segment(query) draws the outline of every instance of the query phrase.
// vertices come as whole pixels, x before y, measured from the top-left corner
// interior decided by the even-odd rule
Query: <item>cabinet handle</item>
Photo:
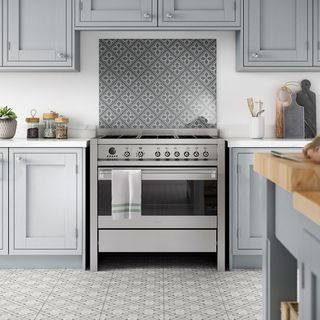
[[[143,16],[145,19],[150,19],[151,18],[151,14],[147,13],[144,13]]]
[[[60,60],[61,59],[65,58],[65,54],[61,53],[58,53],[57,56]]]
[[[260,57],[260,54],[256,52],[252,53],[252,58],[255,58],[256,59]]]
[[[166,16],[167,19],[173,19],[174,17],[175,16],[171,13],[167,13]]]
[[[22,157],[17,157],[17,161],[20,162],[24,160]]]

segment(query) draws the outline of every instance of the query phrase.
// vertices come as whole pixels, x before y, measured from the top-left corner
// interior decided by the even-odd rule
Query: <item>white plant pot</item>
[[[250,137],[253,139],[261,139],[264,137],[265,131],[265,126],[264,117],[252,117],[251,120]]]
[[[15,119],[0,119],[0,139],[9,139],[13,138],[16,132],[17,122]]]

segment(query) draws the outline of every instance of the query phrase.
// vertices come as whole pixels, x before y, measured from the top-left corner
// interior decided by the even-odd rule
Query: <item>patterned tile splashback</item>
[[[208,39],[104,39],[99,41],[99,126],[106,128],[155,128],[216,127],[216,40]]]

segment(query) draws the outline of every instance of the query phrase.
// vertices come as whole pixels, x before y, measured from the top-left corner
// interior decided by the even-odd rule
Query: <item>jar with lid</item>
[[[58,113],[51,111],[51,112],[43,114],[44,128],[44,138],[54,138],[56,137],[55,126],[55,119],[59,116]]]
[[[69,119],[65,117],[61,116],[55,119],[56,131],[56,138],[59,139],[67,139],[68,137],[68,125]]]
[[[36,117],[35,116],[37,112],[35,109],[32,109],[30,113],[31,113],[31,117],[28,117],[25,119],[27,124],[27,137],[28,139],[39,138],[39,126],[40,118]]]

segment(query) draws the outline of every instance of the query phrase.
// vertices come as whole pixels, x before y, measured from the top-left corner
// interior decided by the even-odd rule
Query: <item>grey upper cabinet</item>
[[[157,0],[79,0],[75,0],[75,23],[76,27],[91,28],[95,28],[100,29],[104,27],[151,27],[157,25]]]
[[[244,0],[243,13],[243,21],[242,32],[237,35],[238,57],[238,69],[247,68],[247,70],[263,70],[268,71],[293,68],[310,67],[313,65],[312,50],[313,46],[312,31],[312,10],[313,0]]]
[[[318,0],[314,0],[314,11],[313,9],[314,15],[314,23],[313,27],[314,33],[313,31],[314,37],[314,55],[313,53],[314,59],[314,65],[320,67],[320,1]]]
[[[9,67],[29,68],[34,67],[47,69],[54,68],[55,70],[71,68],[76,68],[76,60],[74,56],[74,42],[75,40],[72,23],[72,0],[4,0],[3,6],[4,14],[3,29],[3,65]]]
[[[220,27],[235,28],[240,27],[240,0],[196,0],[198,1],[190,0],[159,0],[159,26],[170,27]]]
[[[8,149],[0,148],[0,255],[4,254],[8,254]]]

